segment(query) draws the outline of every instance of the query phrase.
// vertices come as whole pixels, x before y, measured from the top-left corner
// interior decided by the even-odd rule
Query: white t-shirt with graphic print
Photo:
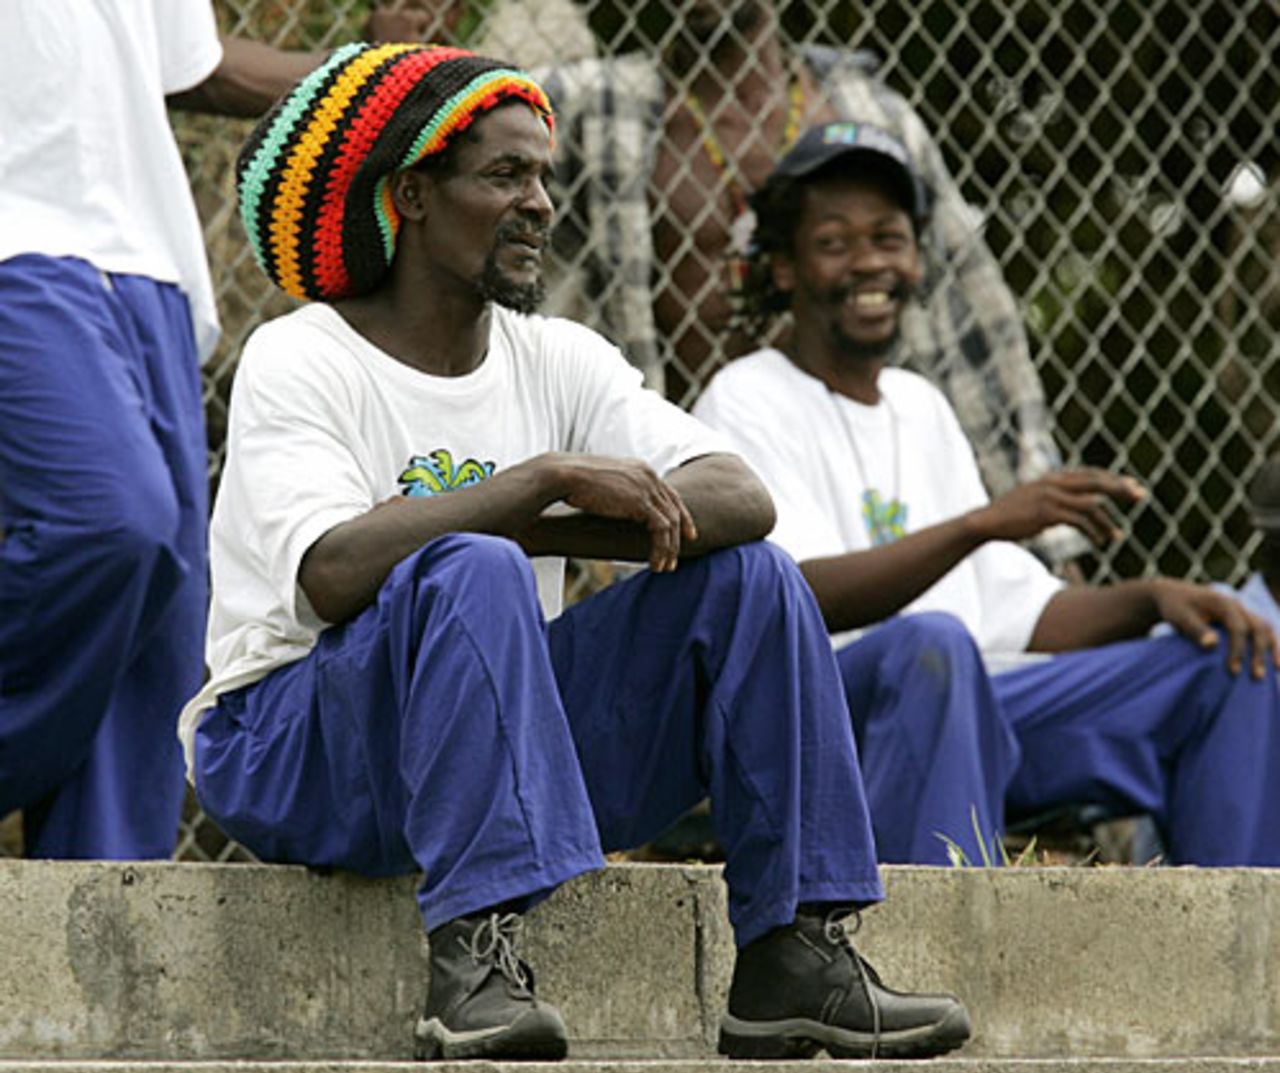
[[[770,538],[800,562],[870,548],[873,529],[900,536],[944,521],[989,502],[970,446],[947,399],[923,377],[898,368],[884,368],[878,380],[882,401],[872,407],[830,392],[821,381],[797,368],[784,354],[770,347],[734,361],[718,372],[694,408],[695,415],[725,434],[766,483],[777,507],[778,522]],[[1023,652],[1046,603],[1062,586],[1033,555],[1012,542],[990,542],[960,563],[903,611],[942,610],[961,618],[986,654]]]
[[[640,375],[611,344],[589,329],[565,320],[523,316],[494,307],[489,353],[476,371],[461,377],[437,377],[414,370],[369,343],[329,305],[313,304],[259,327],[246,343],[233,388],[225,468],[211,522],[212,595],[207,647],[210,681],[182,712],[179,731],[190,765],[196,724],[220,694],[248,684],[309,653],[325,623],[313,611],[296,581],[303,554],[323,533],[398,494],[438,494],[474,482],[542,452],[559,451],[643,459],[661,474],[699,455],[729,450],[726,440],[642,385]],[[533,561],[543,611],[550,619],[561,611],[564,560],[547,556]]]

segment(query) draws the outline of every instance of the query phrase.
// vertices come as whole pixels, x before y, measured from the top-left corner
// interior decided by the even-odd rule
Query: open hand
[[[1057,471],[1018,487],[996,499],[986,507],[973,513],[987,538],[1014,541],[1033,538],[1053,525],[1068,524],[1080,530],[1095,546],[1102,547],[1121,536],[1110,511],[1110,504],[1129,505],[1146,499],[1146,489],[1133,478],[1098,469],[1088,468]]]
[[[1217,645],[1219,636],[1215,626],[1223,628],[1227,636],[1227,664],[1232,674],[1238,674],[1248,656],[1253,677],[1260,679],[1266,674],[1266,656],[1270,654],[1273,666],[1280,664],[1280,649],[1274,632],[1267,622],[1247,609],[1231,596],[1203,585],[1163,578],[1153,583],[1155,601],[1160,617],[1204,649],[1212,649]]]

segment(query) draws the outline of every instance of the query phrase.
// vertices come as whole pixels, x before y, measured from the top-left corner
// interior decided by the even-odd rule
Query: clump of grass
[[[971,861],[966,851],[955,840],[940,832],[933,832],[945,845],[949,863],[953,867],[994,867],[998,864],[1004,867],[1018,867],[1036,864],[1036,836],[1032,836],[1024,847],[1016,855],[1011,856],[999,833],[993,830],[990,836],[990,845],[980,826],[975,805],[970,807],[971,826],[982,858],[978,863]]]

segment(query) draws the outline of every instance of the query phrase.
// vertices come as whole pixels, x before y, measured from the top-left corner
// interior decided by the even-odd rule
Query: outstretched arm
[[[247,118],[261,116],[299,80],[323,61],[328,53],[283,50],[267,44],[233,36],[222,36],[223,58],[210,77],[190,89],[167,98],[167,104],[176,109]]]
[[[286,50],[238,36],[224,35],[220,38],[223,49],[223,60],[205,81],[190,89],[167,98],[168,104],[177,109],[248,118],[262,115],[299,80],[324,61],[329,53],[322,51]],[[399,0],[376,5],[365,28],[366,39],[379,42],[423,40],[427,34],[456,21],[462,5],[454,0]]]
[[[1103,471],[1086,469],[1053,473],[1018,488],[984,506],[879,547],[803,562],[800,567],[814,592],[829,630],[836,632],[868,625],[900,611],[978,548],[992,539],[1016,541],[1033,538],[1049,526],[1064,523],[1075,526],[1099,547],[1119,536],[1108,512],[1107,503],[1133,504],[1146,494],[1135,480]]]
[[[753,473],[733,455],[710,455],[690,461],[663,479],[639,461],[549,452],[516,465],[479,484],[438,497],[393,499],[329,530],[304,554],[298,581],[316,613],[328,622],[344,622],[368,606],[395,565],[428,541],[449,532],[469,531],[502,535],[517,540],[531,554],[563,554],[648,561],[653,570],[674,570],[681,555],[697,554],[723,546],[763,537],[774,522],[771,501]]]

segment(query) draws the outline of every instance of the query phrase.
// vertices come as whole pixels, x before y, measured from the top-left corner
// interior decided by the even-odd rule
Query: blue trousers
[[[493,536],[456,534],[436,539],[397,566],[372,606],[347,624],[325,630],[310,655],[222,698],[197,729],[195,782],[202,805],[229,833],[266,859],[339,867],[371,875],[424,872],[418,898],[426,928],[495,904],[532,905],[563,880],[602,865],[601,853],[650,840],[708,793],[726,855],[731,919],[740,944],[792,919],[798,902],[869,904],[882,896],[847,710],[822,620],[796,567],[781,553],[763,543],[729,549],[683,564],[674,574],[639,573],[568,609],[548,626],[541,616],[529,561],[514,543]]]
[[[206,586],[207,453],[199,373],[187,300],[175,286],[132,276],[106,277],[83,261],[23,255],[0,263],[0,587],[0,814],[23,808],[26,852],[33,857],[167,858],[174,850],[184,787],[182,763],[174,732],[178,710],[201,683]]]
[[[1071,803],[1091,803],[1154,816],[1173,864],[1280,866],[1280,700],[1274,671],[1261,681],[1227,672],[1223,646],[1207,653],[1179,635],[1147,638],[1068,653],[989,677],[971,637],[961,622],[946,614],[930,613],[893,618],[837,653],[853,721],[882,862],[947,863],[945,838],[956,842],[972,862],[984,859],[970,818],[973,811],[990,855],[993,840],[1004,828],[1005,809],[1036,811]]]

